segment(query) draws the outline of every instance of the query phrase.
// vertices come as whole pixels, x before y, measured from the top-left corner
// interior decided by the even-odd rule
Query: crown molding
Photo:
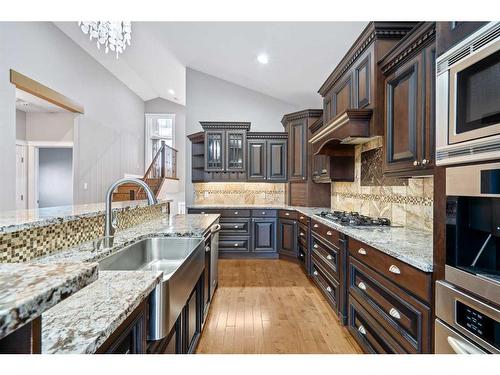
[[[281,121],[284,127],[288,121],[293,121],[305,118],[311,118],[320,117],[324,114],[322,109],[306,109],[304,110],[303,110],[284,115]]]
[[[240,130],[249,130],[251,125],[251,122],[232,122],[214,121],[210,122],[204,121],[200,121],[201,126],[205,130],[221,129]]]

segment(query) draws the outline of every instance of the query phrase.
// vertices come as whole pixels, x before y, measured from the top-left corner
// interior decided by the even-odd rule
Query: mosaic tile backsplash
[[[103,235],[104,231],[104,215],[89,217],[85,217],[75,220],[11,232],[5,233],[0,233],[0,263],[23,262],[56,252],[65,248],[72,247],[77,245],[94,239]],[[149,220],[157,218],[166,214],[161,212],[167,203],[163,203],[153,206],[140,207],[123,210],[118,212],[118,230],[125,229]]]
[[[211,182],[209,183],[194,183],[194,204],[255,204],[259,205],[276,204],[285,204],[285,183],[225,183]]]
[[[388,217],[394,225],[398,225],[431,231],[433,226],[433,177],[403,179],[389,178],[383,176],[382,169],[383,158],[381,138],[377,138],[367,143],[356,146],[355,161],[355,182],[336,182],[331,184],[331,205],[332,209],[351,211],[357,211],[363,214],[376,217]]]

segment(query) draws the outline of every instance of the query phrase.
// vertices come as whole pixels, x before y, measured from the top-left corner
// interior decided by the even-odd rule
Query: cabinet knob
[[[234,228],[237,229],[240,227],[237,225],[235,225]]]
[[[300,216],[300,220],[303,220],[304,218],[304,216]]]
[[[329,237],[330,235],[331,237],[332,233],[331,231],[327,231],[327,233],[326,233]]]
[[[264,211],[262,211],[262,215],[266,215],[266,212]]]
[[[289,212],[285,212],[285,216],[289,216],[291,214]]]
[[[319,245],[315,244],[312,246],[316,249],[319,247],[317,246]]]
[[[358,248],[358,253],[362,255],[366,255],[367,253],[365,249],[364,248],[360,248],[359,250]]]
[[[302,177],[303,180],[307,179],[305,178],[307,177]]]
[[[416,160],[413,162],[413,166],[417,166],[420,165],[420,162]]]
[[[236,243],[235,242],[234,247],[239,247],[239,245],[240,244]]]
[[[234,214],[237,215],[240,213],[237,211],[235,211]]]
[[[366,335],[366,330],[363,325],[360,325],[358,328],[358,330],[361,334]]]
[[[423,159],[422,161],[422,165],[427,165],[429,161],[427,159]]]
[[[316,276],[319,274],[317,273],[319,272],[315,271],[312,273]]]
[[[396,266],[395,265],[391,265],[389,268],[389,271],[395,274],[401,274],[401,273],[400,269]]]
[[[327,289],[326,287],[327,292],[331,292],[332,290],[332,288],[328,286]]]
[[[389,314],[393,317],[400,320],[401,316],[398,310],[394,308],[391,308],[389,312]]]
[[[333,258],[331,255],[327,255],[327,259],[330,260],[334,259]]]
[[[366,286],[363,282],[359,282],[358,284],[358,288],[360,288],[362,290],[366,290]]]
[[[299,235],[303,237],[306,235],[302,232],[300,232]]]
[[[318,228],[320,226],[318,224],[314,224],[313,226],[314,228]]]
[[[201,213],[202,215],[206,213],[204,212],[203,210]]]

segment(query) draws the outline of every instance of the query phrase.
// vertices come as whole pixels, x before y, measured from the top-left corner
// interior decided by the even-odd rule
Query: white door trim
[[[147,170],[152,160],[151,152],[152,154],[150,138],[151,140],[151,126],[153,118],[171,118],[173,123],[172,134],[172,144],[175,148],[175,129],[176,125],[175,120],[176,114],[172,113],[145,113],[145,145],[144,149],[145,155],[144,159],[145,167],[145,171]]]

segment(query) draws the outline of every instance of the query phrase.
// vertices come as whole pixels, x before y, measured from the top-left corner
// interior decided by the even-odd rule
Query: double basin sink
[[[149,321],[148,340],[158,340],[166,337],[173,327],[204,269],[204,241],[200,238],[185,238],[155,237],[141,240],[126,247],[118,252],[107,257],[99,262],[100,270],[128,270],[163,271],[163,278],[151,294],[149,310]]]

